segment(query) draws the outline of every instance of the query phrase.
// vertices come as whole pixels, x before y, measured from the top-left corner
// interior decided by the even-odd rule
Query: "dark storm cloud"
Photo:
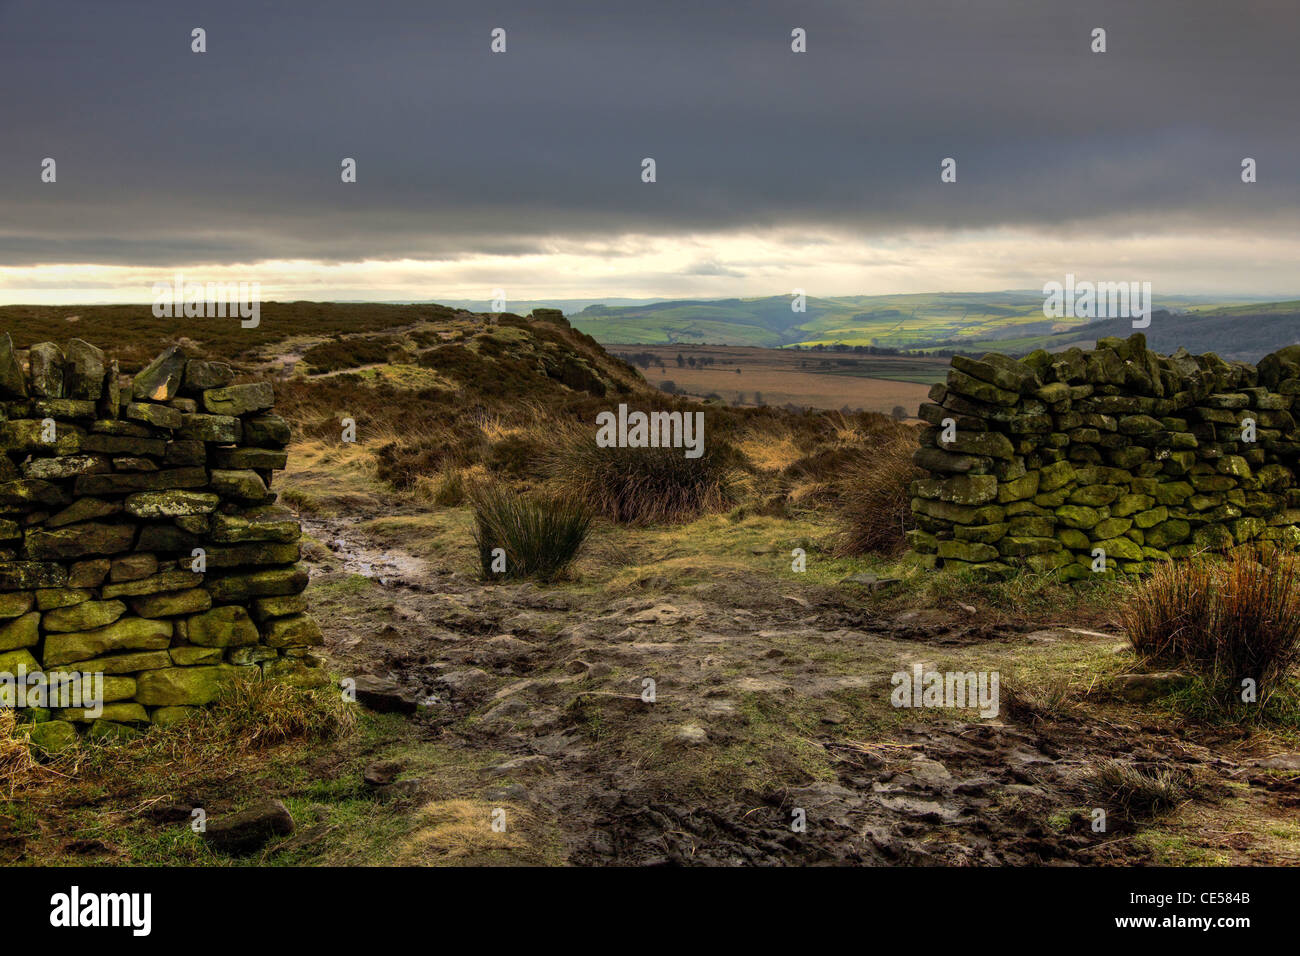
[[[905,2],[459,2],[161,2],[0,0],[0,265],[78,261],[162,264],[265,259],[455,258],[480,252],[541,253],[562,240],[763,227],[838,227],[869,235],[916,227],[1026,226],[1057,232],[1104,221],[1119,230],[1169,226],[1281,229],[1296,222],[1300,160],[1295,107],[1300,81],[1294,45],[1300,14],[1291,0],[1100,2],[909,0]],[[1246,188],[1238,181],[1242,156],[1259,160],[1260,183]],[[508,53],[489,53],[489,32],[498,25],[508,30]],[[958,184],[939,184],[939,161],[957,158]],[[658,163],[658,183],[642,185],[639,162],[648,155]],[[338,182],[342,157],[358,160],[358,184]],[[809,53],[790,53],[790,29],[807,28]],[[58,184],[39,182],[40,159],[58,160]],[[1089,53],[1089,32],[1107,29],[1109,53]],[[207,29],[208,54],[188,51],[194,26]]]

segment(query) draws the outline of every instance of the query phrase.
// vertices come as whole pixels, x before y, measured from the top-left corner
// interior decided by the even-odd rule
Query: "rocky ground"
[[[599,587],[485,586],[468,573],[411,555],[357,518],[308,520],[313,603],[334,669],[357,679],[364,703],[406,712],[445,759],[469,768],[449,795],[445,775],[424,775],[409,754],[370,767],[382,790],[415,806],[434,795],[516,807],[547,826],[556,859],[578,864],[1118,864],[1136,862],[1300,863],[1300,830],[1294,823],[1300,758],[1271,741],[1232,732],[1199,731],[1096,688],[1133,667],[1118,633],[1050,622],[989,625],[974,607],[959,604],[881,613],[862,600],[869,584],[804,585],[755,554],[752,567],[728,566],[693,575],[676,564]],[[919,663],[941,670],[1001,670],[1002,711],[984,721],[973,711],[895,709],[889,705],[890,675]],[[1096,770],[1107,759],[1149,771],[1186,771],[1193,795],[1156,822],[1127,810],[1096,789]],[[1060,679],[1071,686],[1048,708],[1033,691]],[[1092,811],[1108,809],[1106,831],[1093,832]],[[791,828],[799,809],[807,829]],[[383,527],[401,527],[400,513]]]

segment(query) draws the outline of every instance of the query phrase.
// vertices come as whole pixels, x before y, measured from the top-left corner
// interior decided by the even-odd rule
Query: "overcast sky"
[[[487,299],[497,286],[516,299],[783,294],[798,286],[814,295],[1035,288],[1070,271],[1086,279],[1152,281],[1157,293],[1300,294],[1300,57],[1295,54],[1300,8],[1293,0],[910,0],[678,2],[674,0],[416,0],[0,1],[0,302],[149,301],[149,286],[181,269],[189,279],[261,281],[265,298]],[[1258,161],[1258,183],[1241,183],[1242,158]],[[940,162],[957,159],[957,183],[940,183]],[[339,181],[343,158],[356,158],[357,183]],[[207,53],[191,53],[192,28],[206,30]],[[642,158],[655,158],[658,182],[641,182]],[[1106,29],[1107,53],[1091,53],[1093,28]],[[807,53],[791,52],[793,28],[807,30]],[[506,53],[489,50],[494,27],[506,29]],[[43,158],[56,160],[57,182],[41,182]]]

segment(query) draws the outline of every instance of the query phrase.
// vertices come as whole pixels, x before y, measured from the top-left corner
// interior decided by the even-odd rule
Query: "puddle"
[[[303,531],[323,544],[341,561],[341,571],[369,578],[388,588],[410,584],[427,576],[427,566],[423,560],[401,551],[392,552],[358,545],[347,537],[345,527],[305,517],[300,517]],[[312,574],[320,574],[320,570],[312,568]]]

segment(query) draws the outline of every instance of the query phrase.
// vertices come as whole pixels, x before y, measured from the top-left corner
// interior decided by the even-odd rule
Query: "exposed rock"
[[[371,710],[384,713],[398,713],[413,714],[417,708],[417,700],[403,692],[397,683],[390,680],[369,675],[361,675],[351,679],[351,687],[355,694],[357,702]],[[345,689],[350,685],[345,684]]]
[[[205,842],[218,851],[234,855],[250,854],[275,838],[292,834],[296,825],[286,806],[278,798],[262,801],[236,813],[208,818],[203,835]]]
[[[132,394],[138,400],[146,400],[154,402],[166,402],[176,397],[183,377],[186,362],[184,354],[178,346],[172,346],[159,355],[133,379]]]
[[[1120,675],[1114,678],[1113,684],[1116,694],[1131,702],[1148,702],[1168,695],[1180,689],[1189,679],[1186,673],[1172,672],[1141,673]]]

